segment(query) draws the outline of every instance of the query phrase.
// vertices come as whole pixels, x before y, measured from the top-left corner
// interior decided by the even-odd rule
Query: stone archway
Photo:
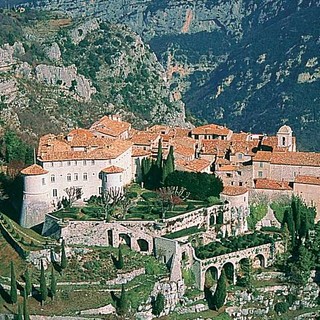
[[[119,236],[119,244],[124,244],[128,246],[130,249],[131,247],[131,239],[129,235],[128,234],[120,233]]]
[[[253,260],[253,268],[265,268],[266,266],[266,259],[263,254],[259,254],[255,256]]]
[[[146,240],[142,239],[138,239],[137,241],[139,248],[141,252],[148,252],[149,250],[149,244]]]
[[[212,266],[208,268],[205,273],[205,281],[204,285],[206,288],[210,288],[211,287],[215,284],[218,279],[218,274],[219,276],[218,269],[214,266]]]
[[[230,283],[234,284],[235,282],[235,267],[233,263],[232,262],[228,262],[223,265],[222,269],[225,271],[226,277],[229,282]]]

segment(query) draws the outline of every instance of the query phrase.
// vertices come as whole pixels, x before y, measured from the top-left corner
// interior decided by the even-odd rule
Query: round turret
[[[25,227],[31,227],[40,223],[44,222],[45,214],[50,212],[49,186],[48,179],[48,171],[44,170],[40,165],[34,164],[26,168],[21,171],[23,178],[24,183],[23,194],[22,209],[20,221],[21,225]]]
[[[115,190],[119,189],[123,190],[123,177],[122,177],[124,169],[119,167],[114,166],[110,166],[102,170],[102,190],[115,189]]]

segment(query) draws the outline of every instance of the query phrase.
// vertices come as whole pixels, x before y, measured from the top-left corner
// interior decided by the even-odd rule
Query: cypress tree
[[[24,320],[30,320],[29,310],[28,305],[27,296],[26,298],[26,293],[24,292],[23,308],[23,312]]]
[[[284,220],[287,225],[288,229],[290,233],[292,243],[292,247],[294,247],[295,243],[295,227],[292,212],[290,209],[286,209],[284,215]]]
[[[51,298],[53,301],[56,294],[56,291],[57,283],[54,271],[54,269],[52,266],[51,271],[51,281],[50,288]]]
[[[175,171],[174,157],[173,150],[174,152],[173,147],[174,146],[170,146],[170,147],[167,159],[167,168],[168,174],[169,174]]]
[[[157,296],[154,303],[152,313],[156,316],[158,317],[164,309],[165,303],[165,298],[164,296],[160,291],[157,295]]]
[[[121,247],[119,247],[118,256],[117,265],[117,269],[123,269],[124,265],[123,257]]]
[[[41,259],[41,265],[40,282],[40,289],[41,303],[42,306],[45,301],[46,301],[48,294],[48,290],[47,288],[45,274],[43,265],[43,261]]]
[[[66,241],[62,240],[61,251],[61,261],[60,265],[62,270],[64,270],[67,266],[68,263],[65,251],[65,242]]]
[[[158,144],[158,149],[156,162],[156,166],[160,169],[162,168],[162,142],[160,138]]]
[[[117,304],[117,314],[121,316],[126,314],[128,310],[128,305],[127,296],[125,290],[124,284],[122,284],[121,294]]]
[[[18,313],[16,319],[17,320],[23,320],[23,313],[21,307],[20,303],[19,305],[18,303]]]
[[[25,271],[24,275],[25,281],[25,288],[27,298],[29,296],[30,296],[32,288],[31,279],[29,272],[29,271],[28,267]]]
[[[10,265],[11,273],[11,278],[10,295],[11,303],[13,304],[17,302],[17,288],[16,277],[15,273],[14,264],[12,260]]]
[[[220,309],[224,304],[225,303],[226,295],[226,284],[227,282],[225,273],[224,269],[223,269],[220,276],[218,280],[217,286],[215,292],[213,296],[213,305],[216,310]]]

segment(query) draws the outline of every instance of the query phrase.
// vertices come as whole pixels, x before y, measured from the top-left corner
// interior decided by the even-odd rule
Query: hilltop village
[[[315,224],[320,218],[320,154],[296,151],[296,140],[290,127],[284,124],[274,136],[241,132],[237,133],[223,126],[210,124],[190,129],[155,125],[143,131],[136,130],[117,115],[103,116],[88,129],[77,128],[64,135],[48,134],[40,138],[35,164],[20,171],[24,182],[20,226],[16,225],[0,214],[0,228],[10,244],[35,269],[46,269],[66,266],[65,253],[71,267],[67,274],[60,272],[60,304],[68,294],[68,307],[72,309],[79,286],[86,292],[86,296],[94,295],[94,302],[75,307],[79,315],[129,314],[135,319],[151,319],[155,315],[186,315],[184,319],[194,319],[187,315],[215,309],[215,316],[223,314],[234,319],[275,319],[280,314],[304,309],[316,311],[319,288],[310,272],[317,267],[319,228]],[[120,306],[118,297],[111,300],[114,287],[120,292],[123,297],[125,286],[130,299],[130,307]],[[41,225],[42,235],[34,235],[29,228]],[[106,292],[104,300],[97,303],[96,292]],[[78,289],[66,294],[66,284]],[[53,311],[41,310],[41,314],[51,315]],[[131,283],[143,278],[137,287]],[[138,288],[141,299],[136,300]],[[97,286],[93,291],[88,284]],[[289,289],[287,281],[293,281]],[[34,306],[33,313],[40,311]],[[57,302],[51,301],[50,308]],[[287,272],[277,272],[285,268]]]
[[[37,157],[37,163],[22,170],[25,183],[23,199],[21,226],[30,227],[44,221],[44,215],[56,209],[62,198],[66,196],[65,189],[72,186],[82,189],[79,201],[87,201],[92,195],[100,196],[102,189],[121,188],[133,182],[142,182],[142,163],[144,158],[156,158],[160,141],[162,145],[163,156],[165,159],[172,145],[176,170],[183,171],[212,173],[223,180],[224,189],[223,195],[234,197],[243,195],[243,206],[248,208],[248,198],[263,194],[270,201],[285,196],[298,195],[309,205],[314,206],[317,211],[317,222],[320,218],[320,153],[296,152],[296,140],[290,127],[285,125],[280,128],[275,136],[270,136],[242,132],[236,133],[225,127],[213,124],[197,127],[193,130],[156,125],[144,131],[139,131],[132,128],[130,123],[122,121],[118,115],[113,116],[105,116],[95,123],[88,129],[74,129],[65,136],[61,135],[57,136],[50,134],[41,137]]]

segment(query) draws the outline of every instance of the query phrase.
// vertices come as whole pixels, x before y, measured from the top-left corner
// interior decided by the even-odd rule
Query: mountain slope
[[[181,101],[173,101],[169,86],[165,79],[164,70],[154,54],[144,44],[139,37],[124,26],[100,22],[96,19],[73,19],[57,13],[27,11],[23,13],[4,12],[0,16],[3,27],[0,31],[0,93],[1,99],[0,114],[3,126],[8,125],[19,128],[21,132],[26,132],[30,135],[40,135],[48,131],[57,132],[78,125],[87,126],[105,113],[118,112],[138,126],[161,122],[175,124],[184,124],[184,109]],[[38,121],[34,121],[36,116]]]

